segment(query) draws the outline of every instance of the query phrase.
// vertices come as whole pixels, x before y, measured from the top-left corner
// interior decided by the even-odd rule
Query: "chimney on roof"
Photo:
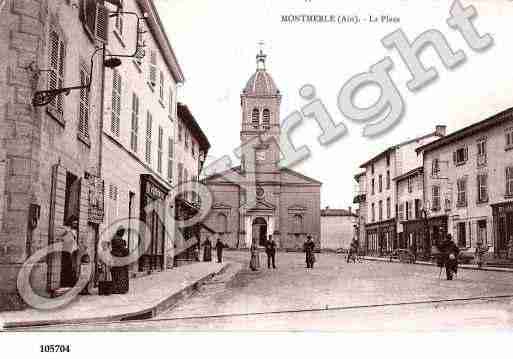
[[[435,132],[435,134],[441,137],[444,137],[446,134],[446,130],[447,126],[445,125],[436,125]]]

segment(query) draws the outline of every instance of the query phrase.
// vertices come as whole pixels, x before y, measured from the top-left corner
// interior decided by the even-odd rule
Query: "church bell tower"
[[[242,92],[241,97],[242,116],[240,137],[242,145],[249,142],[255,143],[255,136],[260,136],[261,141],[255,144],[256,170],[268,172],[279,172],[277,164],[280,158],[280,155],[278,146],[280,138],[280,115],[281,95],[273,79],[266,69],[266,64],[267,56],[261,48],[256,57],[256,71],[250,78]]]

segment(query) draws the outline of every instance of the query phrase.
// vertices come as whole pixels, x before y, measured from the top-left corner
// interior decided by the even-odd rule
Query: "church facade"
[[[213,195],[213,207],[203,222],[210,228],[214,229],[224,242],[232,248],[249,248],[253,241],[262,246],[267,238],[272,235],[281,250],[301,250],[307,235],[312,235],[318,249],[320,246],[320,196],[321,182],[303,175],[290,169],[279,166],[280,154],[279,146],[280,140],[280,118],[281,94],[265,67],[266,56],[261,50],[257,57],[257,70],[249,79],[241,95],[242,116],[240,134],[241,147],[246,148],[241,158],[241,165],[228,171],[236,171],[236,176],[229,176],[226,172],[213,175],[203,180]],[[249,200],[248,187],[255,191],[256,200]]]

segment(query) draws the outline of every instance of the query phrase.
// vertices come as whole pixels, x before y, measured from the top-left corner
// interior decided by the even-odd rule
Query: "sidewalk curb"
[[[508,273],[513,273],[513,269],[508,268],[492,267],[486,267],[486,266],[479,268],[475,266],[471,266],[467,264],[458,264],[458,268],[470,270],[481,271],[499,272]],[[400,261],[395,259],[391,261],[387,258],[371,257],[366,256],[362,259],[370,261],[375,261],[391,263],[401,263]],[[405,264],[417,265],[432,266],[437,266],[436,263],[425,262],[423,261],[412,263],[402,263]]]
[[[137,311],[109,316],[96,317],[83,319],[78,318],[74,319],[37,321],[9,322],[1,323],[0,332],[10,329],[19,329],[37,326],[67,325],[74,324],[80,324],[104,322],[112,322],[153,318],[182,299],[186,297],[196,290],[207,281],[220,273],[224,272],[231,264],[228,262],[218,270],[210,273],[204,276],[177,292],[171,294],[154,305]]]

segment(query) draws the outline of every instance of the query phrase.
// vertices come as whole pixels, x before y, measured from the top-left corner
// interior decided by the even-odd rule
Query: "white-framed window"
[[[467,146],[463,146],[454,151],[453,156],[453,160],[456,165],[461,165],[465,163],[468,159],[468,148]]]
[[[505,175],[506,183],[506,196],[513,196],[513,167],[507,167],[505,173],[506,171],[506,177]]]
[[[375,203],[372,203],[371,208],[372,222],[375,222],[376,218],[375,213]]]
[[[294,233],[302,233],[304,232],[303,227],[303,216],[299,214],[295,214],[293,217],[294,229]]]
[[[158,132],[158,140],[157,145],[158,143],[157,152],[157,171],[162,174],[163,158],[163,128],[159,125]]]
[[[478,198],[478,202],[487,202],[488,200],[487,178],[487,174],[483,173],[477,175],[477,186]]]
[[[512,127],[505,129],[505,149],[508,150],[512,148],[513,148],[513,127]]]
[[[152,114],[148,111],[147,110],[146,127],[146,149],[145,158],[147,163],[151,165],[151,160],[152,134],[152,127],[153,121]]]
[[[441,207],[440,200],[440,186],[436,185],[432,187],[432,210],[436,211],[440,210],[440,205]]]
[[[407,182],[407,187],[408,193],[412,193],[413,192],[414,178],[412,177],[408,177]]]
[[[432,175],[434,176],[438,176],[440,172],[440,163],[438,158],[436,158],[432,160]]]
[[[457,180],[457,206],[466,206],[467,204],[467,179],[465,178],[461,178]]]
[[[378,189],[380,193],[382,192],[383,188],[383,178],[381,174],[378,177]]]
[[[398,206],[398,214],[399,220],[404,220],[404,203],[400,203]]]
[[[387,170],[386,175],[386,189],[389,190],[391,185],[391,183],[390,170]]]
[[[132,95],[132,105],[131,126],[130,147],[132,151],[136,153],[138,150],[138,139],[139,117],[139,98],[134,92]]]
[[[112,95],[111,118],[111,133],[117,137],[119,137],[120,133],[120,122],[122,87],[122,80],[121,76],[117,70],[113,70]]]
[[[382,221],[383,219],[383,202],[381,199],[378,203],[378,215],[379,221]]]
[[[65,68],[66,46],[64,39],[60,31],[52,27],[51,27],[49,32],[48,49],[48,66],[50,71],[47,72],[47,88],[50,90],[64,87]],[[49,113],[60,122],[64,123],[63,114],[63,104],[64,94],[58,94],[50,103],[47,108]]]
[[[389,196],[386,200],[386,213],[387,219],[390,219],[391,217],[391,200]]]
[[[487,149],[486,145],[487,143],[486,139],[481,139],[477,141],[477,164],[478,166],[482,166],[486,165],[487,161]]]
[[[79,122],[78,135],[82,140],[89,141],[89,131],[90,103],[90,94],[87,88],[80,89],[79,106]],[[89,72],[86,64],[81,64],[80,69],[80,81],[81,85],[86,85],[89,81]]]

